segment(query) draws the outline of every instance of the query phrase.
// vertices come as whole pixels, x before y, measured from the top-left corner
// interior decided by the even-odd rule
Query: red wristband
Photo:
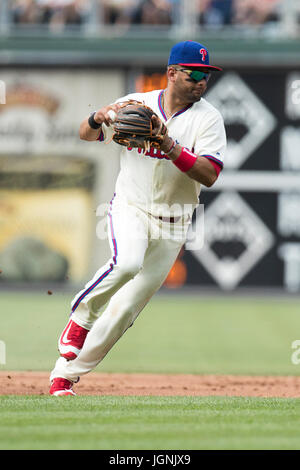
[[[173,161],[174,165],[183,172],[186,172],[192,168],[192,167],[195,163],[198,157],[187,149],[183,147],[179,156],[176,160]]]

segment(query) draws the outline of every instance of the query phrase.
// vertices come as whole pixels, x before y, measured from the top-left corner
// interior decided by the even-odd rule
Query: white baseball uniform
[[[117,179],[114,197],[111,202],[108,217],[108,230],[112,256],[108,263],[97,271],[94,277],[74,299],[72,303],[72,317],[77,324],[90,330],[81,351],[76,359],[69,361],[61,357],[57,361],[50,378],[62,377],[76,383],[79,376],[92,370],[104,357],[115,343],[131,325],[156,291],[160,288],[176,259],[185,240],[193,212],[199,203],[201,184],[191,178],[177,168],[162,151],[151,148],[150,152],[144,153],[141,149],[121,147],[120,172]],[[203,156],[218,164],[222,169],[226,144],[226,136],[222,117],[218,111],[203,98],[198,102],[188,106],[167,119],[162,106],[163,89],[145,93],[134,93],[121,98],[118,102],[130,99],[144,102],[148,106],[163,120],[168,129],[169,135],[179,144],[199,156]],[[99,140],[108,142],[112,135],[112,128],[103,125]]]

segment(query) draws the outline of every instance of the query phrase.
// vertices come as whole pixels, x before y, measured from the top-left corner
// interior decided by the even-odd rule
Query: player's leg
[[[89,372],[101,361],[112,347],[124,333],[132,324],[153,295],[163,283],[176,259],[184,241],[181,239],[172,240],[161,240],[151,241],[146,253],[143,267],[139,273],[113,296],[109,304],[103,314],[94,324],[78,357],[73,362],[67,362],[62,358],[57,361],[55,368],[52,372],[51,379],[58,377],[63,377],[73,382],[80,376]]]
[[[59,339],[59,348],[60,354],[68,360],[72,360],[77,356],[83,345],[87,335],[94,322],[99,317],[99,312],[105,305],[118,289],[136,275],[141,268],[146,250],[148,245],[147,230],[145,222],[145,214],[131,207],[115,201],[108,215],[108,234],[112,253],[112,257],[105,266],[99,269],[91,281],[87,283],[84,289],[77,294],[72,303],[72,314],[67,325],[63,331]]]

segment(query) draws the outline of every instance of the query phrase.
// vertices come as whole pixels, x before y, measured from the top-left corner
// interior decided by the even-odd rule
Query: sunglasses
[[[205,73],[197,70],[181,69],[182,68],[175,69],[178,70],[188,74],[190,78],[191,78],[197,82],[198,82],[204,79],[205,79],[207,82],[210,76],[210,73]]]

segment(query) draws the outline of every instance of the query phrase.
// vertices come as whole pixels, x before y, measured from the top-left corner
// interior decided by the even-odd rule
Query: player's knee
[[[131,279],[140,271],[141,267],[141,263],[140,263],[136,260],[125,260],[122,262],[118,263],[118,269],[121,277],[127,279]]]

